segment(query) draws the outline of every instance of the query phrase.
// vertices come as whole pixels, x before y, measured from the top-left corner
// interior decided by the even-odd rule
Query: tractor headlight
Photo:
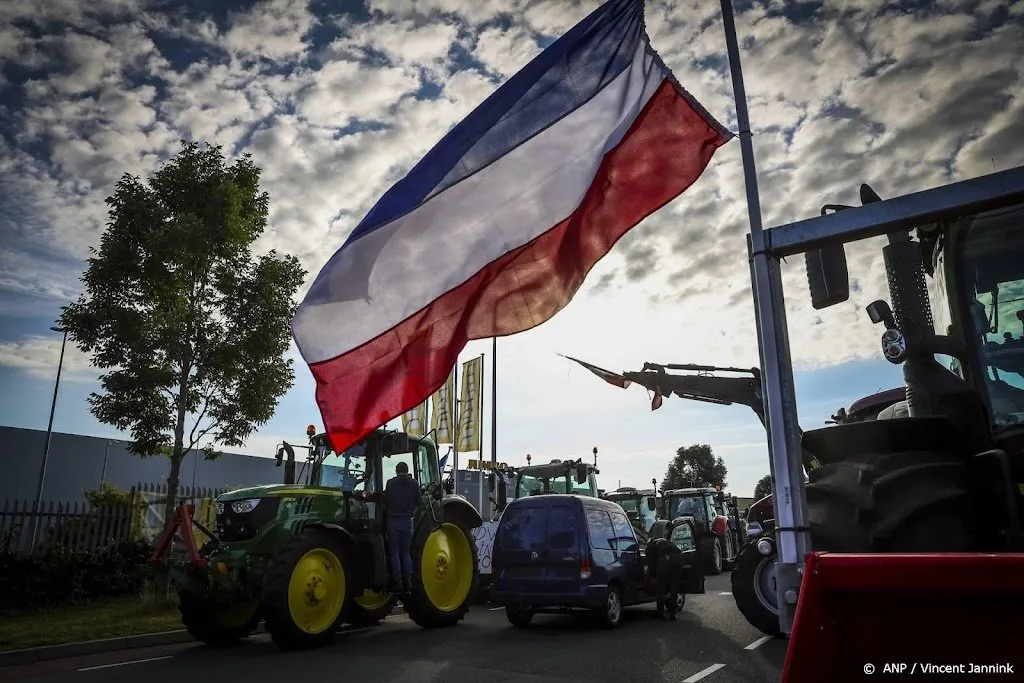
[[[751,521],[746,523],[746,536],[751,537],[759,536],[763,533],[763,529],[760,523],[755,521]]]
[[[260,502],[261,499],[249,499],[233,502],[231,505],[233,512],[240,514],[244,514],[250,512],[255,509]]]

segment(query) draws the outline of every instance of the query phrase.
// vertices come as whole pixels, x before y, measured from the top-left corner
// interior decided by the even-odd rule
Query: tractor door
[[[638,593],[643,590],[646,584],[646,571],[641,556],[641,546],[635,534],[633,525],[623,512],[617,511],[610,511],[614,537],[614,549],[617,557],[625,572],[625,577],[627,582],[625,599],[627,603],[636,602]]]
[[[683,560],[683,574],[681,582],[681,589],[683,593],[698,594],[705,594],[704,577],[698,555],[696,543],[696,532],[692,521],[688,518],[684,518],[681,523],[674,526],[669,539],[682,552]]]

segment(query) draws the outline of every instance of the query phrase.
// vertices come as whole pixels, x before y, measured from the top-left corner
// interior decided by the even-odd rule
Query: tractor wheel
[[[377,624],[386,617],[391,614],[398,601],[398,596],[384,592],[379,592],[366,589],[362,594],[354,597],[349,608],[350,612],[345,619],[348,623],[361,626]]]
[[[323,645],[332,642],[351,600],[349,560],[344,548],[334,534],[321,529],[311,529],[293,538],[272,561],[264,578],[263,591],[264,616],[267,630],[278,645],[286,649],[297,649]]]
[[[700,559],[703,561],[706,575],[717,575],[723,572],[723,553],[720,539],[713,535],[708,535],[701,539],[698,546]]]
[[[782,634],[779,622],[778,601],[774,569],[777,562],[777,555],[774,546],[770,555],[761,555],[754,540],[741,549],[731,574],[732,593],[738,609],[750,624],[766,635],[778,637]]]
[[[214,646],[225,646],[234,644],[252,634],[258,625],[260,604],[258,600],[241,600],[229,603],[224,603],[206,600],[186,591],[179,591],[179,608],[182,623],[189,634],[199,641]]]
[[[866,455],[812,470],[806,487],[812,546],[815,551],[852,552],[959,552],[969,549],[972,540],[969,530],[971,512],[968,472],[964,462],[958,455],[928,452],[898,452]]]
[[[425,628],[433,628],[454,626],[466,616],[478,578],[478,557],[471,532],[459,519],[445,515],[439,528],[433,529],[434,521],[428,516],[415,534],[412,551],[413,563],[412,592],[405,604],[406,613],[418,625]]]

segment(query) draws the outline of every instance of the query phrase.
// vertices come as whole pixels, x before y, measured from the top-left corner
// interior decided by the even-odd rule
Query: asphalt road
[[[687,596],[686,607],[674,623],[656,619],[653,604],[629,608],[618,630],[601,630],[589,615],[537,615],[528,630],[513,629],[507,622],[502,608],[474,605],[464,622],[453,628],[428,631],[419,628],[403,614],[391,616],[381,626],[344,632],[331,647],[291,654],[277,650],[267,636],[254,636],[238,647],[220,650],[192,643],[126,651],[0,669],[0,683],[121,683],[128,680],[149,683],[179,683],[192,680],[339,680],[390,683],[544,681],[602,681],[658,683],[728,683],[778,681],[785,654],[786,640],[768,639],[742,619],[729,592],[729,572],[706,580],[706,595]]]

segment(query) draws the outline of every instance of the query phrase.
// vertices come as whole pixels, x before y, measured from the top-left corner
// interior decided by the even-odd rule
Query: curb
[[[57,645],[28,648],[4,652],[0,652],[0,668],[11,666],[24,665],[50,660],[112,652],[116,651],[182,643],[195,640],[185,629],[139,635],[125,636]]]
[[[178,630],[128,636],[122,636],[102,639],[0,652],[0,668],[32,664],[45,661],[128,650],[191,642],[199,642],[185,630]],[[262,622],[253,635],[264,633],[264,628]]]

